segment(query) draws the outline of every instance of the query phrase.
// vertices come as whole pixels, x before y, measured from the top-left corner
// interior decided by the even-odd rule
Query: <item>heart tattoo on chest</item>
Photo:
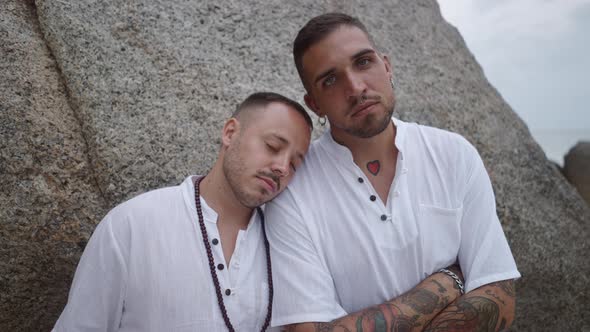
[[[379,173],[380,169],[380,164],[379,160],[375,160],[368,162],[367,165],[366,164],[368,170],[372,175],[376,176]]]

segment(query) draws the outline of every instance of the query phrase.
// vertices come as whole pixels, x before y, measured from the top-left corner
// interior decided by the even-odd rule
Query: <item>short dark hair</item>
[[[374,44],[372,39],[365,26],[356,18],[343,13],[327,13],[315,17],[308,21],[302,29],[298,33],[294,41],[293,48],[293,54],[296,67],[301,80],[306,87],[304,79],[302,58],[306,51],[312,46],[323,39],[339,27],[344,25],[356,27],[364,32],[371,43]]]
[[[313,123],[310,117],[303,107],[297,102],[289,98],[274,92],[256,92],[247,97],[236,109],[232,115],[232,117],[238,117],[241,112],[245,109],[256,107],[265,107],[269,104],[275,102],[282,103],[293,108],[302,115],[309,127],[313,130]]]

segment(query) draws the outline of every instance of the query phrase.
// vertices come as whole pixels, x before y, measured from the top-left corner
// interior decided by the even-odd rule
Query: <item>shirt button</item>
[[[364,181],[364,179],[360,177],[359,176],[358,181],[359,183],[363,183]]]
[[[223,270],[224,269],[224,265],[222,264],[218,264],[217,267],[219,270]]]
[[[215,238],[212,240],[212,244],[215,245],[217,245],[219,242],[219,240]]]
[[[404,174],[408,172],[408,169],[407,168],[403,168],[402,171],[403,175]]]
[[[398,197],[400,194],[400,192],[398,191],[394,191],[394,197]]]
[[[382,215],[381,215],[380,219],[383,221],[387,220],[387,216],[384,214]]]
[[[226,289],[225,291],[225,295],[229,296],[230,294],[231,296],[231,290],[230,289]]]
[[[375,201],[376,200],[376,196],[375,195],[371,195],[370,198],[371,201]]]

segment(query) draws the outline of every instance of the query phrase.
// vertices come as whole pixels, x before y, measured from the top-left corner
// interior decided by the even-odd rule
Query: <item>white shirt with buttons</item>
[[[218,304],[196,211],[192,178],[188,177],[181,185],[152,191],[141,195],[118,206],[107,214],[95,230],[82,256],[75,275],[66,306],[54,328],[56,332],[83,331],[227,331]],[[255,211],[246,230],[239,231],[235,248],[229,267],[225,261],[216,222],[218,216],[200,197],[203,215],[224,302],[230,320],[236,331],[260,331],[267,313],[268,301],[268,287],[265,249],[260,219]]]
[[[278,326],[301,322],[328,321],[394,298],[415,287],[419,282],[438,270],[459,261],[466,280],[466,292],[492,282],[520,277],[496,213],[494,194],[486,169],[475,148],[459,135],[438,129],[392,119],[397,130],[395,144],[399,151],[396,172],[386,203],[381,200],[347,148],[335,142],[328,131],[312,144],[304,162],[286,191],[266,206],[267,234],[270,242],[275,290],[272,326]]]

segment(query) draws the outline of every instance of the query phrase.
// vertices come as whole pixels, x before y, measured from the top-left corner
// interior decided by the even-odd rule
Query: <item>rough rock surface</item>
[[[590,206],[590,142],[578,142],[566,155],[564,158],[563,174],[568,180],[577,190]]]
[[[0,174],[0,324],[0,331],[48,331],[65,303],[69,284],[80,254],[100,215],[106,211],[106,202],[98,189],[79,119],[69,103],[66,87],[40,29],[33,2],[19,1],[0,1]]]
[[[242,2],[231,0],[203,1],[165,0],[119,1],[5,0],[0,3],[0,78],[0,114],[2,207],[0,214],[0,331],[48,331],[61,311],[78,257],[91,230],[109,208],[142,191],[180,182],[188,173],[205,173],[217,154],[221,124],[240,100],[255,90],[273,90],[301,100],[302,92],[290,55],[291,43],[299,27],[314,15],[329,11],[344,11],[362,18],[383,51],[391,56],[396,76],[398,100],[397,115],[402,119],[449,129],[463,134],[478,148],[490,173],[496,193],[498,212],[524,278],[518,283],[518,313],[514,331],[590,331],[589,260],[585,259],[589,249],[590,210],[545,156],[524,125],[487,80],[456,29],[443,20],[435,0],[398,1],[351,1],[309,0],[292,3],[277,0]]]

